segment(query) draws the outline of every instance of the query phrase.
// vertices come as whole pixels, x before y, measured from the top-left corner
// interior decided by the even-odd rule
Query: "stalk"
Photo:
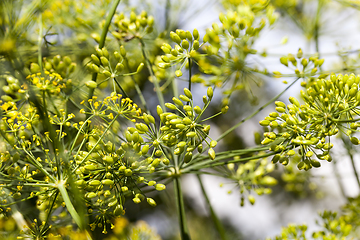
[[[183,240],[191,240],[187,225],[185,213],[185,209],[182,192],[180,179],[179,178],[177,175],[174,179],[174,185],[175,195],[177,206],[178,215],[179,221],[180,230],[181,238]]]
[[[203,184],[200,176],[198,173],[197,177],[202,191],[202,193],[206,201],[208,207],[210,211],[212,219],[219,234],[222,240],[227,240],[226,233],[224,228],[221,222],[213,209],[207,194]]]
[[[347,140],[346,142],[346,140],[342,134],[341,138],[343,142],[349,156],[351,161],[352,167],[357,183],[359,187],[360,190],[360,182],[359,175],[356,168],[353,155],[352,150],[352,144],[351,146]]]
[[[141,46],[142,53],[144,58],[146,62],[146,65],[150,74],[152,78],[156,93],[161,107],[165,110],[165,104],[163,95],[161,91],[159,83],[151,67],[152,64],[151,63],[146,54],[145,49],[145,45],[142,39],[140,37],[139,39]]]
[[[67,191],[65,187],[65,181],[60,181],[57,185],[57,187],[62,196],[65,203],[67,209],[77,225],[79,226],[80,230],[85,230],[86,226],[85,222],[83,217],[80,217],[80,216],[75,209],[75,208],[71,201]]]
[[[102,30],[99,46],[100,49],[104,47],[106,38],[108,31],[110,25],[113,17],[115,14],[117,8],[121,0],[115,0],[112,5],[108,16],[107,15],[106,21]],[[89,90],[88,99],[91,99],[93,95],[94,91],[92,88]],[[93,73],[92,78],[92,80],[96,82],[97,80],[97,73]]]
[[[188,58],[189,70],[189,79],[188,88],[191,92],[191,81],[192,73],[191,69],[192,67],[192,63],[191,58]]]
[[[341,178],[337,168],[337,163],[335,159],[334,159],[332,164],[334,172],[335,172],[335,176],[337,180],[340,190],[341,193],[344,198],[347,199],[347,195],[346,195],[344,187],[341,181]]]
[[[134,83],[135,88],[141,102],[147,113],[150,114],[150,110],[149,112],[146,101],[143,95],[139,85],[138,84],[135,79],[131,76],[130,76],[132,80]],[[128,71],[131,72],[131,70],[129,66],[127,57],[125,55],[124,60],[125,60]]]

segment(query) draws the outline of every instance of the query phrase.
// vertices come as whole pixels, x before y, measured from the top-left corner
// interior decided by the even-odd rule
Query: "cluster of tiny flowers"
[[[215,159],[215,152],[213,148],[217,145],[217,142],[213,140],[207,142],[208,135],[210,130],[210,125],[206,125],[200,124],[205,120],[201,120],[201,116],[209,105],[213,95],[213,90],[210,86],[207,92],[207,96],[203,96],[204,107],[194,106],[193,101],[192,94],[189,89],[185,88],[184,91],[184,95],[180,95],[179,98],[174,97],[173,100],[174,104],[170,103],[165,104],[166,107],[171,110],[176,111],[176,113],[168,112],[164,112],[160,106],[157,107],[157,112],[160,118],[161,124],[160,129],[161,133],[153,142],[153,146],[161,151],[162,151],[160,143],[162,143],[169,147],[176,146],[173,153],[176,155],[180,155],[185,152],[184,159],[184,163],[188,163],[192,160],[193,152],[197,147],[199,153],[203,151],[202,141],[206,141],[209,146],[208,154],[211,159]]]
[[[30,75],[27,77],[33,86],[34,85],[38,90],[43,91],[49,92],[52,94],[58,94],[60,93],[62,88],[66,88],[66,84],[64,83],[62,78],[59,74],[55,73],[51,73],[47,71],[44,72],[45,76],[44,78],[42,75],[43,74],[38,72],[38,73]]]
[[[286,227],[283,227],[280,235],[274,237],[273,240],[292,239],[310,239],[306,237],[312,235],[312,239],[317,240],[315,239],[328,240],[339,239],[344,240],[349,238],[348,234],[349,235],[353,227],[346,221],[346,215],[340,216],[335,212],[325,211],[319,214],[321,221],[317,221],[317,224],[322,228],[318,231],[312,232],[312,234],[309,233],[307,225],[300,225],[290,224]],[[265,240],[271,240],[269,237]]]
[[[273,24],[276,19],[276,14],[274,14],[274,8],[266,3],[252,3],[248,2],[243,3],[224,4],[227,6],[227,13],[220,13],[219,18],[221,24],[213,23],[211,28],[207,28],[203,41],[209,43],[204,47],[207,57],[199,58],[198,63],[200,71],[206,74],[206,80],[196,76],[191,81],[204,83],[207,85],[214,85],[218,87],[224,87],[224,93],[223,105],[227,105],[232,94],[237,91],[244,90],[251,95],[252,100],[256,101],[256,97],[252,92],[252,84],[261,85],[261,79],[258,73],[267,74],[267,70],[253,64],[250,65],[250,58],[255,55],[257,51],[254,46],[261,32],[265,27]]]
[[[293,54],[289,54],[286,56],[282,56],[280,59],[280,63],[289,68],[293,71],[297,77],[303,78],[308,77],[310,78],[310,82],[315,79],[312,77],[319,73],[318,72],[320,68],[323,64],[324,63],[324,59],[319,59],[316,55],[308,58],[303,58],[303,53],[301,47],[295,57]],[[275,77],[281,77],[281,73],[277,71],[274,71],[273,73]],[[317,78],[323,78],[329,75],[327,74],[322,74]],[[303,82],[302,85],[306,84],[306,82]]]
[[[143,69],[144,65],[143,63],[140,63],[137,68],[137,71],[132,73],[122,73],[125,67],[124,64],[124,59],[126,56],[126,51],[124,47],[125,46],[121,46],[119,52],[117,51],[113,52],[113,55],[116,61],[117,62],[115,66],[112,66],[109,53],[107,49],[105,48],[100,49],[96,47],[96,54],[91,54],[91,62],[87,64],[88,70],[94,73],[97,73],[104,76],[105,80],[112,79],[116,80],[116,77],[121,76],[127,76],[135,74],[139,72]],[[94,89],[99,85],[94,81],[90,80],[84,83],[86,86],[92,89]]]
[[[147,34],[151,33],[153,30],[154,20],[154,16],[148,16],[147,11],[142,11],[138,16],[133,10],[128,18],[124,13],[116,14],[114,17],[114,26],[116,30],[110,32],[115,38],[120,40],[125,39],[128,41],[134,38],[141,38]]]
[[[68,56],[64,56],[56,55],[51,59],[43,58],[43,64],[44,70],[48,71],[52,73],[56,73],[62,76],[62,78],[66,78],[70,76],[69,75],[75,71],[77,66],[76,63],[72,62],[71,58]],[[31,72],[35,73],[39,72],[40,69],[39,69],[37,64],[33,63],[32,63],[30,67]]]
[[[269,187],[273,186],[277,184],[277,180],[267,174],[271,173],[274,169],[274,165],[268,163],[268,160],[264,159],[260,161],[249,161],[244,164],[239,164],[235,170],[235,164],[228,164],[227,166],[230,173],[228,177],[234,181],[235,181],[239,188],[241,196],[241,201],[240,205],[244,207],[245,201],[246,196],[251,205],[255,204],[255,197],[251,194],[254,192],[259,195],[269,194],[273,191]]]
[[[188,59],[197,59],[201,55],[197,52],[202,45],[199,41],[200,36],[198,30],[194,29],[192,35],[190,31],[185,31],[177,28],[176,32],[170,32],[170,37],[172,41],[176,43],[173,48],[170,44],[164,43],[161,48],[164,51],[165,55],[162,55],[160,59],[157,62],[157,66],[160,68],[169,68],[169,67],[181,64],[175,72],[176,77],[181,77],[183,73],[181,69],[188,64]]]
[[[289,157],[294,156],[297,152],[303,158],[299,163],[297,168],[307,170],[313,167],[320,167],[320,162],[315,159],[331,161],[330,150],[334,145],[330,142],[330,137],[341,131],[345,132],[349,137],[352,143],[356,145],[359,144],[359,139],[352,135],[357,132],[358,124],[359,119],[355,117],[359,115],[360,99],[359,85],[360,77],[353,74],[349,75],[340,75],[331,74],[329,79],[319,78],[311,82],[305,91],[301,90],[301,94],[304,104],[300,105],[299,101],[293,97],[288,98],[291,104],[287,105],[279,101],[275,102],[276,108],[276,112],[272,112],[264,120],[260,121],[260,125],[264,126],[268,126],[273,130],[278,130],[277,132],[273,131],[265,132],[262,144],[269,144],[272,151],[279,152],[273,157],[273,162],[280,162],[286,166],[289,161]]]

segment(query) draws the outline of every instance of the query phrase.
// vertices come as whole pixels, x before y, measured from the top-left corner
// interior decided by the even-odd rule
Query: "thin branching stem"
[[[152,81],[155,87],[155,89],[160,105],[163,108],[161,109],[165,109],[165,104],[164,97],[160,88],[160,86],[158,80],[155,75],[151,66],[153,66],[152,65],[148,57],[147,56],[145,49],[145,44],[143,40],[144,39],[139,38],[140,43],[143,56],[146,62],[146,65],[150,74],[152,78]]]
[[[207,194],[204,186],[200,175],[197,175],[197,178],[199,182],[203,196],[204,196],[205,200],[210,211],[211,217],[220,236],[222,240],[227,240],[226,232],[221,222],[215,212],[213,208],[209,198]]]

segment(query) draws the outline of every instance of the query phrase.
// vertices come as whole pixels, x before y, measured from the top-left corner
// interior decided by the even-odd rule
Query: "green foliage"
[[[346,216],[342,216],[338,217],[336,212],[326,211],[318,215],[321,217],[321,222],[316,222],[321,228],[321,230],[312,232],[311,234],[311,238],[309,238],[308,230],[306,225],[300,225],[290,224],[282,229],[281,235],[275,237],[274,240],[293,239],[299,240],[314,239],[320,239],[329,240],[342,239],[340,240],[349,239],[353,238],[347,238],[352,228],[350,224],[348,224],[346,220]]]
[[[103,0],[99,1],[19,1],[5,0],[0,3],[0,82],[1,90],[0,113],[0,229],[1,237],[43,239],[123,239],[161,239],[143,221],[133,225],[123,216],[134,203],[153,208],[162,203],[161,192],[174,188],[181,239],[190,239],[181,184],[181,180],[185,175],[196,174],[220,237],[225,240],[227,235],[211,204],[201,181],[200,174],[216,175],[228,180],[237,187],[240,193],[240,205],[243,206],[246,198],[252,206],[256,202],[255,195],[272,194],[272,187],[280,182],[278,176],[285,182],[285,189],[303,197],[307,187],[297,187],[306,183],[311,191],[316,190],[308,172],[298,171],[321,167],[320,160],[332,161],[333,137],[340,136],[346,146],[357,176],[350,144],[359,145],[358,137],[360,96],[359,91],[360,76],[345,71],[337,74],[323,70],[324,59],[320,58],[318,53],[310,55],[299,49],[296,55],[290,54],[280,56],[280,63],[289,69],[292,74],[283,74],[278,71],[269,72],[266,65],[252,63],[252,59],[268,57],[266,51],[261,52],[255,47],[265,30],[271,30],[281,13],[294,17],[294,22],[301,25],[309,40],[314,40],[319,52],[319,33],[321,12],[327,7],[327,1],[319,1],[313,27],[305,28],[311,23],[300,3],[296,1],[230,0],[221,2],[223,9],[219,15],[220,23],[213,23],[201,37],[198,29],[172,29],[169,18],[164,31],[159,21],[147,7],[131,8],[128,2]],[[233,124],[223,116],[234,106],[229,99],[244,89],[249,103],[256,104],[258,97],[255,91],[269,77],[293,77],[293,81],[285,90],[240,122]],[[311,234],[313,239],[345,239],[357,235],[359,200],[349,198],[341,216],[326,210],[321,215],[321,230]],[[257,146],[229,150],[221,141],[241,125],[274,101],[276,110],[259,123],[265,130],[263,138],[258,132],[255,137]],[[309,237],[306,225],[288,225],[276,239],[305,239]],[[290,96],[288,105],[276,99],[301,78],[301,100]],[[217,139],[210,130],[217,120],[230,123]],[[276,169],[277,161],[286,166],[280,175]],[[205,95],[199,96],[194,86],[204,89]],[[186,81],[186,87],[179,89],[180,81]],[[234,112],[236,118],[243,117],[242,113]],[[172,8],[168,0],[165,8]],[[36,209],[30,213],[25,208]],[[140,7],[147,3],[139,1]]]

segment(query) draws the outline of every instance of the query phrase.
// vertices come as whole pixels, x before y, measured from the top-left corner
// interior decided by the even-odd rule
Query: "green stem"
[[[222,240],[227,240],[226,233],[224,228],[221,222],[213,209],[207,194],[201,179],[200,175],[197,175],[198,180],[202,191],[202,193],[205,199],[210,211],[212,219],[214,222],[216,228]]]
[[[360,190],[360,181],[359,177],[355,164],[352,151],[352,147],[351,143],[350,143],[345,139],[343,135],[341,135],[341,138],[343,142],[348,154],[350,158],[354,174],[358,184]]]
[[[264,105],[260,107],[260,108],[244,119],[242,120],[238,123],[226,131],[221,135],[220,136],[217,140],[218,141],[222,139],[237,128],[245,122],[253,117],[261,111],[266,107],[272,103],[277,99],[284,93],[301,78],[298,78],[294,81],[288,86],[280,93],[273,98]]]
[[[173,80],[172,78],[172,85],[173,95],[174,97],[178,97],[179,96],[177,82],[175,77]]]
[[[191,92],[191,84],[192,70],[191,72],[192,65],[191,58],[188,58],[189,70],[189,79],[188,88]]]
[[[187,226],[185,213],[185,209],[182,192],[180,179],[178,176],[174,178],[174,185],[175,195],[177,206],[178,215],[180,227],[181,240],[189,240],[191,239],[190,236]]]
[[[52,211],[58,196],[59,192],[57,190],[54,194],[53,199],[52,199],[50,207],[47,210],[48,212],[46,217],[45,224],[43,224],[42,229],[39,231],[43,232],[45,228],[48,223]]]
[[[320,14],[322,7],[322,0],[318,0],[318,5],[315,19],[314,26],[314,34],[315,44],[316,50],[319,55],[319,59],[320,58],[319,45],[319,31],[320,25],[319,27]]]
[[[40,14],[39,17],[39,28],[38,45],[38,63],[42,74],[43,74],[42,59],[42,43],[43,33],[42,18],[42,14]]]
[[[198,171],[196,170],[207,168],[219,166],[226,165],[230,163],[236,163],[245,161],[254,160],[262,158],[265,158],[273,155],[277,153],[275,152],[270,152],[270,153],[259,155],[255,155],[255,156],[237,159],[223,161],[219,162],[219,160],[222,160],[227,159],[231,157],[238,156],[238,155],[227,156],[221,157],[216,157],[215,160],[209,160],[203,161],[185,168],[180,172],[183,174],[188,173],[194,171]]]
[[[329,118],[331,121],[336,122],[345,123],[356,122],[360,121],[360,119],[359,118],[355,119],[351,119],[345,120],[337,119]]]
[[[143,106],[148,114],[150,114],[150,110],[149,112],[146,101],[144,97],[140,88],[140,87],[135,79],[131,76],[131,78],[133,82],[138,95]],[[124,60],[125,60],[128,71],[129,72],[131,72],[131,70],[129,66],[128,60],[125,55]]]
[[[108,16],[107,15],[106,21],[102,30],[101,36],[100,38],[99,47],[100,49],[104,47],[106,38],[112,19],[115,14],[117,8],[121,0],[115,0],[112,5]],[[94,91],[93,87],[89,90],[88,99],[91,99],[93,95]],[[97,73],[93,73],[92,78],[92,80],[96,82],[97,80]]]
[[[122,87],[119,82],[116,78],[117,77],[114,77],[114,81],[120,89],[123,95],[127,98],[129,98],[129,97],[125,91]]]
[[[170,26],[170,21],[169,14],[172,14],[170,13],[171,9],[171,5],[170,0],[166,0],[165,15],[165,29],[167,32]]]
[[[61,180],[57,185],[57,187],[65,203],[67,209],[77,225],[79,226],[80,230],[85,230],[86,226],[86,224],[84,220],[84,217],[80,217],[80,216],[75,209],[75,208],[71,201],[67,191],[65,187],[65,181]]]
[[[166,109],[165,106],[164,98],[162,93],[160,87],[158,80],[155,75],[151,67],[152,64],[151,63],[146,54],[145,49],[145,45],[142,39],[140,37],[139,39],[141,46],[141,48],[144,59],[145,59],[148,70],[151,75],[155,89],[160,105],[164,111]]]
[[[337,163],[336,159],[334,159],[332,164],[336,179],[337,179],[338,185],[340,189],[340,191],[342,195],[345,199],[347,199],[347,195],[346,195],[344,187],[341,181],[341,178],[337,168]]]

